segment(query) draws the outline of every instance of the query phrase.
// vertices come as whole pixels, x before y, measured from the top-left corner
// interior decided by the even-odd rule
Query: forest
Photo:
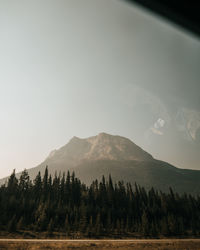
[[[67,238],[78,236],[84,238],[123,237],[178,237],[199,236],[200,230],[200,197],[187,194],[180,195],[171,189],[166,193],[154,189],[146,190],[142,187],[136,184],[132,186],[128,183],[121,181],[114,183],[110,175],[107,179],[103,175],[101,181],[94,180],[89,187],[76,178],[75,173],[57,174],[53,177],[48,174],[48,168],[47,166],[43,177],[39,172],[34,180],[30,180],[27,169],[23,171],[18,180],[14,170],[6,183],[0,187],[0,231],[14,233],[26,231],[35,232],[46,232],[49,236],[53,236],[55,232],[64,234]]]

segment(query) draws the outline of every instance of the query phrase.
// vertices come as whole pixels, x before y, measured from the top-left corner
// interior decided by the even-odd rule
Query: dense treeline
[[[129,184],[124,184],[123,182],[113,183],[111,177],[106,181],[103,176],[101,182],[95,181],[88,187],[80,182],[80,180],[76,178],[74,173],[65,175],[57,175],[53,178],[48,173],[47,167],[43,177],[39,172],[34,181],[30,180],[28,173],[25,169],[18,180],[13,172],[9,178],[7,184],[0,187],[0,230],[3,231],[13,232],[26,230],[51,233],[56,232],[62,232],[69,236],[79,235],[86,237],[111,236],[113,235],[148,236],[158,237],[162,236],[199,235],[200,229],[200,197],[195,197],[185,194],[181,196],[171,190],[167,194],[162,192],[155,191],[153,188],[148,192],[143,188],[135,184],[134,188]]]

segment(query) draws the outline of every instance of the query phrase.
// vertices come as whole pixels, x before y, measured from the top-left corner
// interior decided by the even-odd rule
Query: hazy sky
[[[153,15],[135,6],[122,1],[108,0],[11,0],[0,0],[0,132],[0,178],[10,174],[14,168],[18,171],[36,166],[46,158],[50,151],[67,143],[69,139],[75,135],[79,137],[88,137],[103,132],[121,135],[129,138],[159,159],[165,160],[179,167],[200,169],[200,157],[198,152],[200,148],[200,40]]]

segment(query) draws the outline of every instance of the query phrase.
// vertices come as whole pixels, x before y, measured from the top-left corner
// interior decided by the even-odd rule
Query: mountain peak
[[[108,134],[104,132],[99,133],[97,136],[100,137],[112,137],[113,135]]]
[[[48,157],[48,162],[45,164],[58,163],[64,165],[68,165],[75,166],[79,164],[83,161],[109,160],[114,160],[118,161],[131,160],[141,161],[152,160],[153,158],[152,156],[143,150],[127,138],[116,135],[112,135],[102,132],[95,136],[83,139],[75,136],[63,147],[51,153],[51,157]]]
[[[75,142],[81,140],[81,138],[74,136],[70,139],[69,144],[71,142]]]
[[[135,160],[139,161],[150,160],[152,159],[152,156],[143,150],[127,138],[116,135],[111,135],[103,132],[101,133],[100,133],[96,136],[85,139],[91,145],[90,149],[86,155],[84,156],[89,160],[98,160],[102,159],[117,160]]]

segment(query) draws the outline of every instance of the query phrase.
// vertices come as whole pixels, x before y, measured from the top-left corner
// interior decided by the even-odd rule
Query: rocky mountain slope
[[[168,191],[170,186],[178,192],[200,193],[200,185],[199,181],[200,175],[200,171],[196,170],[186,170],[177,168],[165,162],[154,159],[150,154],[146,152],[128,139],[120,136],[115,136],[104,133],[101,133],[95,136],[84,139],[73,137],[66,145],[57,150],[52,151],[42,164],[36,167],[28,170],[30,177],[34,179],[39,170],[43,174],[46,166],[48,166],[49,173],[53,175],[57,172],[57,174],[68,171],[75,171],[75,173],[81,180],[87,184],[89,184],[96,179],[100,179],[104,174],[106,178],[110,173],[115,182],[116,181],[123,180],[124,182],[137,183],[149,189],[153,186],[159,190]]]

